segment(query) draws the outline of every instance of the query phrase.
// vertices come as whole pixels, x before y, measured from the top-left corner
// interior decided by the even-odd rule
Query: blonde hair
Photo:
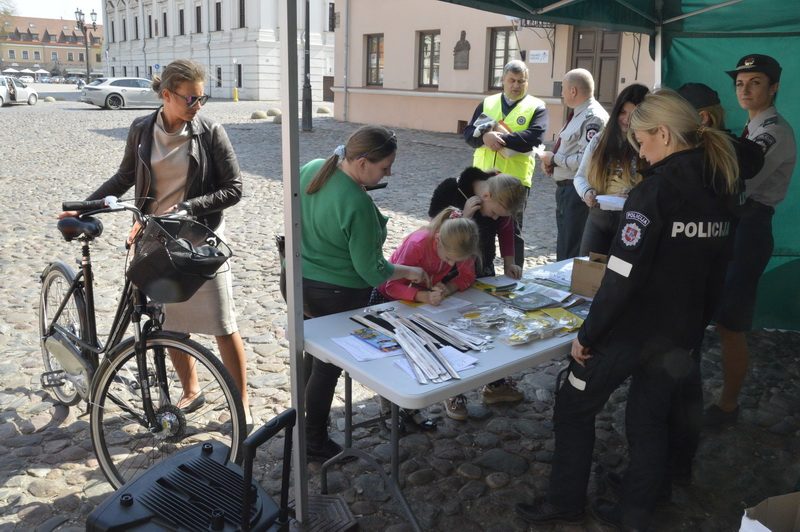
[[[152,80],[152,89],[158,94],[159,98],[163,98],[163,91],[167,90],[174,92],[182,82],[186,82],[195,83],[200,82],[204,82],[206,78],[206,73],[204,67],[200,64],[192,60],[186,59],[178,59],[168,64],[164,69],[163,74],[154,76]]]
[[[488,190],[493,200],[497,202],[513,216],[522,211],[526,197],[527,191],[518,178],[507,174],[498,174],[487,179]]]
[[[479,238],[478,227],[474,220],[461,217],[461,211],[453,207],[446,207],[432,219],[426,228],[431,239],[438,233],[440,243],[447,253],[452,254],[463,260],[474,257],[479,258]]]
[[[380,126],[371,126],[367,125],[360,128],[350,135],[345,145],[344,158],[349,161],[354,161],[361,158],[365,158],[372,163],[376,163],[386,158],[397,150],[397,140],[394,132]],[[340,158],[338,154],[334,153],[325,162],[307,187],[306,191],[309,195],[318,192],[325,184],[338,166]]]
[[[670,132],[670,143],[679,151],[703,146],[707,168],[710,173],[703,177],[716,192],[733,193],[738,189],[739,166],[733,145],[728,135],[718,130],[702,126],[699,115],[692,105],[675,92],[667,89],[663,89],[645,96],[644,101],[632,112],[628,134],[628,140],[638,153],[640,147],[635,139],[635,131],[645,131],[653,135],[661,125]]]

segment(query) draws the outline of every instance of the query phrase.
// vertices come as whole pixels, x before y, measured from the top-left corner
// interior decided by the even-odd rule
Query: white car
[[[19,80],[24,83],[32,83],[34,82],[34,78],[32,76],[24,75],[19,77]]]
[[[9,76],[4,76],[0,75],[0,107],[14,103],[26,103],[29,105],[35,105],[38,100],[38,93],[33,89],[29,87],[23,82],[16,78]]]
[[[124,77],[126,78],[98,78],[82,88],[80,101],[113,110],[129,107],[160,107],[161,101],[156,93],[152,90],[151,81],[146,79]]]

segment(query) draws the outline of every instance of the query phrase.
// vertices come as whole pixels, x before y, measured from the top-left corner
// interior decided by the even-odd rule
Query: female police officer
[[[612,242],[608,269],[587,318],[574,342],[566,381],[558,392],[554,411],[555,447],[548,499],[517,505],[517,512],[526,520],[537,523],[552,521],[580,522],[583,518],[594,440],[594,420],[609,396],[628,376],[633,375],[627,404],[626,429],[630,447],[630,465],[624,477],[620,505],[595,505],[595,516],[602,521],[628,528],[646,528],[666,475],[670,449],[679,447],[676,436],[683,438],[682,467],[685,472],[696,445],[699,423],[694,422],[673,433],[670,419],[679,405],[684,418],[700,419],[702,407],[699,370],[695,355],[721,288],[730,246],[731,217],[726,206],[727,196],[735,189],[739,171],[733,147],[726,134],[701,126],[698,115],[688,102],[669,90],[648,95],[632,114],[628,139],[650,165],[641,184],[631,191],[623,210],[617,235]]]

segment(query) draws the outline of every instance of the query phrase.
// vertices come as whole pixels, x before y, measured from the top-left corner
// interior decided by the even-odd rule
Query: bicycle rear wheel
[[[221,362],[203,346],[178,333],[160,332],[149,335],[146,344],[146,380],[140,381],[133,338],[120,343],[102,363],[96,375],[93,397],[90,407],[90,422],[92,443],[101,468],[109,482],[116,488],[136,477],[156,463],[187,447],[201,442],[213,440],[223,443],[230,448],[229,460],[237,462],[241,443],[245,436],[245,415],[237,388]],[[206,400],[192,412],[186,412],[176,406],[183,393],[183,387],[175,365],[187,364],[195,369],[200,390]],[[155,432],[147,421],[142,398],[149,394],[157,420]],[[167,349],[182,352],[186,358],[173,360]],[[143,385],[150,393],[142,394]]]
[[[50,353],[45,344],[46,336],[53,317],[67,294],[75,278],[75,274],[71,268],[62,262],[53,262],[42,272],[42,286],[40,294],[39,321],[40,341],[45,372],[61,372],[63,368],[57,359]],[[83,293],[80,289],[72,293],[56,323],[79,338],[84,338],[87,328],[86,308]],[[66,406],[71,406],[78,403],[81,399],[74,383],[69,378],[63,377],[63,384],[48,387],[57,400]],[[90,384],[87,379],[83,379],[87,390]]]

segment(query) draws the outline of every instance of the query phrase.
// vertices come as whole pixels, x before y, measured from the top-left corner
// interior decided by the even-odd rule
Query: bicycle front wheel
[[[146,378],[141,379],[132,337],[118,345],[101,365],[96,375],[93,397],[90,407],[90,426],[93,446],[102,471],[115,489],[139,475],[158,462],[191,445],[212,440],[225,444],[230,448],[229,460],[237,461],[241,443],[245,436],[245,416],[238,389],[220,361],[203,346],[178,333],[161,332],[150,334],[145,345]],[[184,382],[188,391],[199,390],[190,408],[176,406],[184,393]],[[155,413],[155,423],[148,422],[144,407],[148,396]]]

